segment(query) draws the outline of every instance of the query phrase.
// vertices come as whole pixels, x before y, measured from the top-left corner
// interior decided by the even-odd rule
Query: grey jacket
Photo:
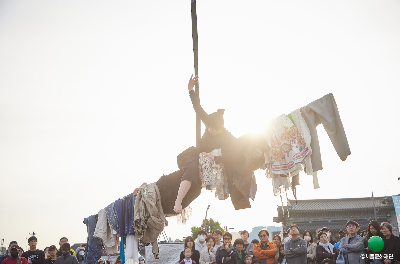
[[[350,236],[343,237],[341,241],[340,240],[339,251],[343,249],[343,254],[345,261],[346,264],[351,264],[364,263],[365,260],[362,260],[361,256],[364,252],[364,247],[363,238],[357,234],[350,240],[350,244],[349,242]]]
[[[292,238],[288,240],[285,244],[284,249],[285,256],[288,264],[307,264],[307,242],[303,239],[299,237],[294,240]]]
[[[251,255],[254,256],[254,245],[251,243],[246,243],[244,246],[245,256],[247,255]]]
[[[64,257],[65,256],[61,256],[57,258],[54,264],[78,264],[77,258],[74,256],[70,254],[68,254],[68,255]]]

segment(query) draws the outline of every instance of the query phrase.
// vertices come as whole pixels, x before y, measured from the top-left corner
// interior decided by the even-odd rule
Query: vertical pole
[[[374,210],[374,215],[375,219],[373,220],[377,220],[376,211],[374,198],[373,194],[373,190],[372,193],[372,198]]]
[[[194,56],[194,64],[195,76],[198,76],[198,42],[197,23],[196,2],[196,0],[191,0],[191,9],[192,29],[193,48]],[[201,135],[201,122],[199,117],[196,113],[196,146],[199,147]],[[195,86],[195,92],[198,98],[200,98],[199,95],[199,85],[198,82]]]

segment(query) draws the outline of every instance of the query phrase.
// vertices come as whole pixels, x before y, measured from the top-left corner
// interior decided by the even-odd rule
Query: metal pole
[[[372,193],[372,198],[374,210],[374,215],[375,219],[373,220],[377,220],[376,211],[374,198],[373,194],[373,190]]]
[[[207,216],[208,211],[210,207],[210,205],[208,205],[206,212],[204,223],[204,230],[206,230],[206,226]]]
[[[191,0],[191,9],[192,29],[193,48],[194,56],[194,64],[195,76],[198,76],[198,42],[197,23],[196,4],[196,0]],[[201,132],[201,122],[200,118],[196,113],[196,145],[198,148],[200,144]],[[195,86],[195,92],[198,98],[200,98],[199,95],[199,85],[198,82]]]

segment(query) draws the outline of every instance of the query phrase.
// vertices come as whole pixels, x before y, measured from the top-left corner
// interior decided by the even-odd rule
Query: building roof
[[[341,230],[345,231],[346,233],[346,225],[347,221],[344,221],[340,222],[330,222],[332,223],[326,222],[322,223],[318,222],[314,223],[295,223],[299,226],[299,230],[304,233],[304,230],[309,230],[313,233],[314,231],[313,236],[315,236],[315,230],[320,229],[318,228],[326,227],[332,232],[337,232]],[[369,221],[357,221],[359,224],[361,229],[364,230],[368,227]]]
[[[355,198],[333,199],[305,200],[297,200],[297,205],[295,200],[289,200],[289,211],[308,211],[341,210],[368,209],[370,209],[374,207],[371,197],[364,198]],[[386,208],[393,208],[393,203],[391,197],[375,197],[375,207],[383,209]],[[388,204],[380,202],[386,198]]]

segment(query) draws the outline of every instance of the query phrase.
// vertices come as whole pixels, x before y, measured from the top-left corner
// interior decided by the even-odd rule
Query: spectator
[[[141,256],[137,259],[139,260],[139,264],[144,264],[145,262],[145,260],[143,256]]]
[[[278,253],[278,259],[276,261],[277,264],[287,264],[286,258],[284,252],[284,244],[283,244],[279,246]]]
[[[283,232],[282,242],[283,240],[284,242],[283,243],[287,242],[285,240],[288,236],[289,238],[289,233],[287,232]]]
[[[24,250],[20,247],[18,245],[18,253],[19,257],[22,257],[22,255],[24,252]]]
[[[218,229],[217,229],[212,232],[212,236],[214,237],[215,245],[214,247],[216,251],[222,244],[221,241],[221,239],[223,235],[222,231]]]
[[[5,255],[0,257],[0,264],[2,263],[2,261],[11,256],[9,255],[11,251],[11,247],[15,245],[18,246],[18,243],[15,241],[11,241],[9,244],[8,250],[8,254]]]
[[[83,247],[78,247],[76,250],[76,257],[78,261],[78,264],[84,264],[85,250],[85,248]]]
[[[215,263],[216,261],[216,254],[217,250],[215,248],[215,241],[214,237],[210,236],[206,238],[206,242],[207,248],[200,252],[200,264],[204,264]]]
[[[368,225],[367,231],[367,235],[364,239],[363,237],[364,245],[364,253],[368,255],[369,257],[369,254],[374,254],[378,252],[373,252],[369,249],[368,244],[369,239],[373,236],[382,236],[380,230],[381,228],[379,222],[375,220],[371,220]],[[378,259],[373,259],[366,258],[366,263],[379,264],[381,264],[381,261]]]
[[[269,231],[265,228],[260,230],[258,234],[260,241],[260,242],[254,249],[254,255],[257,259],[261,260],[261,264],[271,264],[275,262],[275,257],[277,250],[277,249],[276,245],[268,241],[269,235]]]
[[[260,241],[256,239],[254,239],[250,242],[253,244],[253,249],[258,243],[259,245]]]
[[[328,237],[327,234],[322,231],[321,231],[318,236],[319,241],[320,241],[317,247],[316,248],[316,259],[318,264],[321,264],[323,260],[328,259],[332,259],[333,261],[338,254],[338,253],[337,249],[328,241]]]
[[[364,247],[363,238],[359,235],[357,233],[359,229],[360,228],[358,223],[352,220],[351,220],[346,223],[346,228],[348,235],[342,239],[340,243],[339,250],[343,250],[343,254],[345,261],[346,264],[353,264],[365,262],[364,260],[361,260],[361,254],[363,254]]]
[[[329,259],[324,259],[322,262],[322,264],[335,264],[335,262],[333,260]]]
[[[339,233],[339,241],[334,244],[335,248],[339,251],[340,240],[346,236],[346,233],[342,230],[340,230]]]
[[[327,234],[328,240],[333,246],[336,242],[333,238],[330,231],[327,227],[322,227],[320,231],[325,232],[323,233]],[[318,234],[317,235],[318,237]]]
[[[252,264],[253,257],[250,255],[246,255],[245,258],[244,264]]]
[[[193,247],[187,247],[186,249],[185,247],[184,254],[185,258],[181,261],[180,260],[180,264],[197,264],[199,263],[191,259],[192,253],[193,253],[192,248]]]
[[[236,261],[233,263],[238,264],[243,264],[244,262],[244,258],[245,254],[244,249],[244,241],[241,239],[236,239],[233,246],[234,246],[234,249],[232,255],[231,254],[232,258]]]
[[[389,257],[382,262],[385,264],[389,264],[395,263],[395,260],[400,260],[400,246],[399,237],[393,235],[392,232],[392,226],[387,222],[382,222],[381,225],[381,232],[383,236],[384,245],[383,249],[379,253],[382,255],[386,255],[393,254],[393,259],[390,260]]]
[[[218,248],[216,255],[216,262],[219,264],[225,263],[226,264],[233,264],[235,263],[233,259],[231,259],[231,255],[234,249],[231,243],[232,239],[232,235],[228,232],[225,232],[223,235],[223,244],[222,246]]]
[[[259,259],[255,258],[254,260],[253,258],[252,264],[261,264],[261,261]]]
[[[246,256],[247,255],[254,255],[254,246],[253,244],[248,242],[249,235],[248,231],[245,230],[240,232],[241,238],[242,239],[244,243],[244,247],[243,250]]]
[[[61,256],[62,255],[61,250],[62,246],[64,243],[68,243],[68,238],[64,237],[62,237],[59,242],[60,248],[58,252],[57,251],[57,256]],[[75,251],[72,249],[70,249],[70,254],[74,256],[75,256]]]
[[[190,236],[189,236],[185,238],[184,245],[184,249],[188,248],[187,247],[191,248],[192,255],[190,256],[191,260],[196,261],[194,262],[199,263],[200,255],[199,251],[197,250],[195,250],[194,239]],[[180,262],[185,259],[185,251],[182,251],[180,255],[180,259],[179,262]]]
[[[28,262],[26,258],[24,257],[19,257],[18,252],[18,245],[13,244],[9,249],[9,252],[10,256],[6,258],[1,262],[4,264],[14,264],[18,263],[24,264],[28,264]]]
[[[317,246],[313,241],[312,233],[308,230],[305,230],[303,233],[303,238],[307,243],[307,264],[316,264],[316,248]]]
[[[195,250],[198,250],[200,252],[206,248],[207,248],[206,242],[205,241],[207,233],[203,230],[199,230],[197,233],[198,242],[197,240],[195,243]],[[199,263],[198,261],[197,263]]]
[[[44,264],[54,264],[57,258],[57,250],[56,246],[53,245],[49,247],[49,255],[50,257],[45,260]]]
[[[300,238],[299,234],[300,234],[298,226],[296,224],[292,224],[290,228],[290,234],[291,238],[285,243],[284,251],[286,259],[288,264],[302,264],[307,263],[307,243],[304,239]]]
[[[28,240],[28,244],[30,248],[29,251],[24,252],[21,256],[27,259],[29,264],[43,264],[45,260],[45,255],[43,251],[37,249],[37,239],[35,236],[31,236]]]
[[[278,249],[276,254],[275,256],[275,260],[277,261],[279,257],[279,248],[281,244],[281,237],[278,235],[274,235],[272,240],[272,244],[273,243],[276,245],[277,249]]]
[[[45,259],[49,258],[49,256],[50,256],[48,252],[49,248],[50,247],[46,247],[43,251],[44,251],[45,257]]]
[[[70,244],[66,242],[64,242],[61,247],[61,251],[62,256],[58,257],[56,260],[54,264],[78,264],[78,262],[75,256],[71,255],[70,246]]]

